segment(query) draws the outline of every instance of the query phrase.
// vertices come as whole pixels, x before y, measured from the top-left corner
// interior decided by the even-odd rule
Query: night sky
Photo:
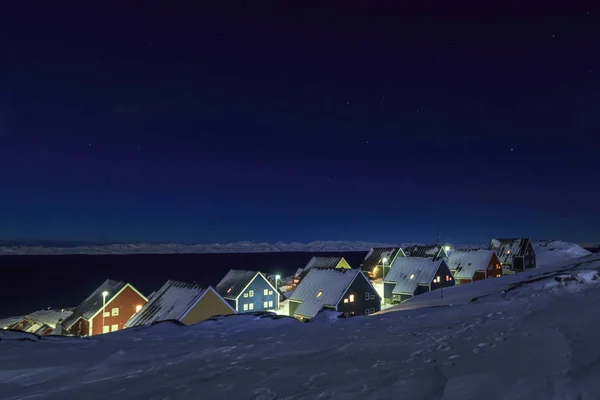
[[[495,236],[527,236],[537,239],[556,238],[578,241],[600,241],[598,134],[600,130],[600,12],[586,8],[491,10],[446,9],[429,4],[427,10],[407,9],[402,2],[174,1],[139,3],[136,8],[123,2],[79,2],[60,9],[55,3],[12,2],[3,6],[0,26],[0,239],[46,239],[104,241],[198,242],[352,240],[434,242],[439,227],[442,240],[453,243],[483,243]]]

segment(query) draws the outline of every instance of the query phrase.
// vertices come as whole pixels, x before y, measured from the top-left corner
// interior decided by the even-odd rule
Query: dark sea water
[[[367,252],[289,253],[274,253],[206,254],[162,254],[156,255],[146,254],[124,255],[46,255],[0,256],[0,318],[29,313],[40,309],[73,307],[82,301],[106,279],[122,280],[127,281],[146,295],[158,289],[169,279],[216,285],[229,269],[243,269],[256,270],[268,274],[292,275],[298,268],[304,267],[311,257],[317,255],[343,255],[353,268],[358,267]]]

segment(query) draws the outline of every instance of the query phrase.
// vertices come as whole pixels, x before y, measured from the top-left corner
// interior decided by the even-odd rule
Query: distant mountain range
[[[317,241],[308,243],[292,242],[280,242],[272,243],[244,241],[222,244],[187,244],[167,243],[163,244],[143,243],[123,243],[119,244],[40,240],[34,241],[0,240],[0,255],[45,255],[78,254],[100,255],[105,254],[192,254],[215,253],[255,253],[278,252],[332,252],[355,251],[367,251],[373,247],[392,247],[399,246],[403,247],[412,245],[417,243],[386,243],[355,241]],[[480,245],[460,245],[455,247],[487,248],[487,244]],[[543,241],[538,243],[547,243],[551,241]]]

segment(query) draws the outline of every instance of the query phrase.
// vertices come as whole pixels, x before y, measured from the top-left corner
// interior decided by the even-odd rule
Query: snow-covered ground
[[[0,332],[0,399],[181,399],[195,398],[218,399],[380,399],[385,398],[463,400],[474,399],[600,399],[600,344],[597,339],[600,317],[599,255],[582,258],[568,264],[445,289],[443,300],[434,293],[421,296],[373,316],[339,319],[324,316],[306,324],[284,317],[273,319],[250,315],[231,316],[186,327],[165,323],[146,328],[136,328],[90,338],[37,337],[23,333]]]

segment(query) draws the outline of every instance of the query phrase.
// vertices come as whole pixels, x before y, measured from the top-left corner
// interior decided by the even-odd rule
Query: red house
[[[123,329],[126,322],[147,303],[148,299],[130,284],[122,281],[107,280],[76,308],[71,316],[62,322],[63,334],[69,334],[83,336],[88,336],[117,331]]]

